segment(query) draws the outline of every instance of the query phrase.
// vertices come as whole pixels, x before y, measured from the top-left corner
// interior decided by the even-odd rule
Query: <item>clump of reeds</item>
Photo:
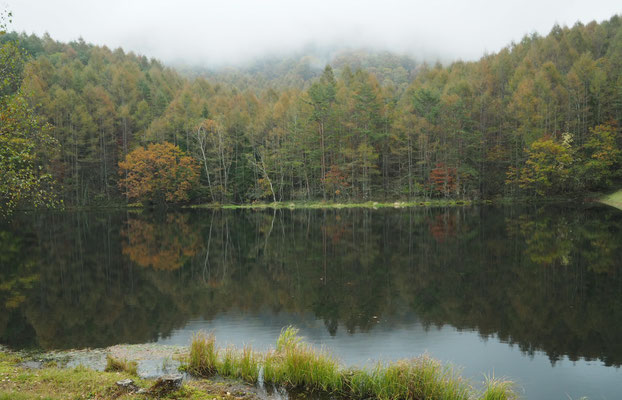
[[[125,372],[131,375],[138,376],[137,369],[138,365],[136,361],[129,361],[125,359],[116,359],[110,355],[106,355],[106,366],[104,371],[109,372]]]
[[[222,350],[218,349],[215,344],[215,338],[213,334],[206,334],[201,332],[195,335],[192,340],[189,355],[184,369],[191,374],[202,376],[209,376],[215,374],[239,378],[255,383],[258,379],[261,359],[252,349],[250,346],[245,346],[241,352],[231,347]]]
[[[191,343],[188,363],[187,367],[187,371],[195,375],[208,376],[217,372],[217,368],[218,356],[215,344],[215,338],[213,334],[208,335],[202,332],[200,332],[194,335]]]
[[[283,329],[277,341],[276,350],[268,352],[263,358],[264,376],[264,381],[284,386],[314,389],[330,392],[340,392],[343,386],[343,381],[338,362],[324,350],[317,351],[307,344],[302,342],[298,334],[298,330],[292,327]]]
[[[500,379],[492,377],[486,376],[485,383],[485,388],[484,392],[481,397],[481,400],[514,400],[519,398],[515,391],[515,384],[508,380]]]
[[[252,350],[251,346],[246,346],[240,351],[239,351],[231,347],[229,347],[219,352],[219,358],[216,364],[216,372],[221,375],[239,378],[249,382],[255,383],[258,381],[261,362],[260,356]]]
[[[492,379],[486,379],[484,393],[477,393],[470,384],[452,369],[427,356],[386,364],[378,364],[374,369],[343,369],[336,359],[323,349],[318,350],[313,348],[298,336],[298,330],[292,327],[287,327],[281,331],[276,344],[276,348],[265,353],[257,353],[246,345],[241,352],[231,347],[222,350],[216,349],[214,336],[201,333],[194,336],[185,368],[188,372],[198,375],[207,376],[217,373],[223,376],[240,378],[253,383],[258,382],[260,369],[263,369],[263,381],[280,386],[319,391],[354,399],[376,398],[380,400],[393,400],[397,399],[412,400],[434,399],[443,400],[467,400],[477,398],[484,400],[512,400],[517,398],[511,382]]]
[[[386,365],[379,364],[372,372],[368,384],[373,395],[381,400],[404,399],[469,399],[473,390],[470,384],[462,378],[449,366],[444,366],[439,362],[427,356],[422,356],[414,359],[400,361]]]

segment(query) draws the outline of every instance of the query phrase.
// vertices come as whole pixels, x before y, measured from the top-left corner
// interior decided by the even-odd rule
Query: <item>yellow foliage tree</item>
[[[186,155],[179,147],[167,142],[159,144],[151,144],[146,148],[140,147],[127,154],[124,160],[119,163],[121,179],[119,185],[129,199],[139,200],[145,203],[152,203],[161,204],[182,202],[189,200],[189,191],[198,184],[199,174],[199,166],[193,158]]]

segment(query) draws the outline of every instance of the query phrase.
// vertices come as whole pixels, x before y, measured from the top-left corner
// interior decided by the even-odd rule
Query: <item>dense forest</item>
[[[622,18],[616,15],[606,22],[554,27],[547,36],[533,34],[475,62],[430,65],[387,53],[345,52],[332,57],[324,69],[311,56],[261,62],[240,70],[178,72],[151,58],[83,42],[59,43],[50,37],[11,33],[0,35],[3,71],[11,70],[12,80],[3,82],[1,107],[4,141],[11,134],[8,122],[27,115],[31,132],[43,132],[46,139],[27,150],[29,178],[38,192],[53,192],[57,201],[76,206],[124,202],[233,202],[311,200],[351,201],[446,198],[463,199],[539,196],[571,196],[606,190],[620,181],[622,157]],[[2,203],[17,205],[23,198],[7,199],[13,188],[5,182],[0,193]],[[51,195],[38,202],[51,203]]]

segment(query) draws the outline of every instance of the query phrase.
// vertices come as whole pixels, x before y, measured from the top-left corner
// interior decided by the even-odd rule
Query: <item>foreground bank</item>
[[[0,349],[0,399],[65,399],[69,398],[114,399],[170,398],[177,399],[259,399],[282,398],[269,394],[289,391],[290,397],[305,399],[333,398],[352,399],[376,398],[381,400],[398,399],[410,400],[427,399],[452,400],[501,400],[517,398],[514,385],[508,381],[487,377],[479,389],[448,366],[426,356],[388,364],[380,364],[370,369],[344,368],[327,351],[314,349],[297,337],[297,330],[291,327],[282,331],[273,350],[266,352],[255,352],[249,346],[239,350],[232,347],[218,349],[213,335],[200,334],[195,336],[189,349],[171,356],[183,361],[180,370],[190,373],[195,378],[183,380],[183,384],[162,391],[162,382],[168,382],[172,375],[148,379],[139,377],[140,369],[136,360],[141,357],[135,352],[120,352],[113,347],[105,350],[107,363],[105,368],[97,368],[94,364],[78,365],[59,361],[58,352],[54,356],[17,353]]]
[[[161,382],[169,382],[160,378],[146,379],[138,377],[134,368],[110,368],[111,365],[130,365],[134,362],[110,362],[105,372],[81,365],[74,367],[65,367],[53,361],[40,362],[28,361],[33,357],[0,349],[0,400],[25,400],[36,399],[55,400],[76,399],[119,400],[160,398],[198,400],[224,399],[233,400],[257,400],[261,398],[253,387],[237,381],[199,379],[183,381],[182,387],[170,389],[162,386]]]

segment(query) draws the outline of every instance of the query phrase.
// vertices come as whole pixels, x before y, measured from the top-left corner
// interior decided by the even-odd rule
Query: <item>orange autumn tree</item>
[[[452,192],[456,192],[457,185],[456,180],[457,172],[456,168],[452,167],[448,167],[443,163],[437,163],[434,169],[430,173],[430,181],[432,188],[437,194],[441,194],[448,198]]]
[[[147,148],[139,147],[128,154],[123,161],[119,162],[119,172],[121,176],[119,185],[129,199],[139,200],[145,203],[152,203],[161,204],[182,202],[189,199],[189,191],[198,184],[199,174],[199,166],[192,157],[188,156],[178,147],[168,142],[158,144],[150,144]]]

